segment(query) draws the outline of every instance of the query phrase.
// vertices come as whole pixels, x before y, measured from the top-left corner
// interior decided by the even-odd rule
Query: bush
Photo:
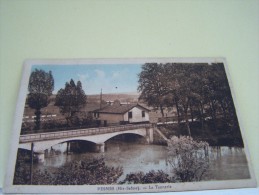
[[[113,184],[117,183],[118,178],[123,174],[123,169],[120,167],[110,167],[106,166],[103,158],[99,159],[94,159],[90,161],[73,161],[51,171],[45,170],[44,171],[38,170],[33,170],[33,176],[32,185],[82,185],[86,184],[91,185],[100,185]],[[30,184],[30,176],[29,165],[23,161],[22,163],[20,162],[16,166],[14,181],[14,184],[18,185],[25,184],[27,185]]]
[[[201,142],[195,141],[190,137],[186,136],[182,136],[179,138],[174,136],[170,139],[168,143],[169,155],[168,161],[171,166],[172,166],[173,170],[174,178],[173,178],[175,181],[184,182],[200,181],[207,170],[209,165],[208,158],[206,151],[208,147],[209,146],[207,142]]]
[[[55,178],[52,183],[52,184],[57,185],[81,185],[85,184],[92,185],[98,185],[115,184],[120,176],[122,175],[123,171],[121,167],[113,168],[115,167],[110,167],[106,166],[103,158],[99,159],[92,159],[94,160],[88,162],[86,161],[75,161],[68,164],[58,169],[56,173],[55,174]],[[42,183],[37,183],[40,184]]]
[[[27,122],[23,122],[22,125],[21,130],[21,134],[25,134],[29,132],[32,132],[34,127],[34,123]]]
[[[157,183],[166,183],[170,182],[170,180],[169,175],[160,170],[156,171],[153,170],[145,174],[143,172],[131,173],[126,175],[126,177],[122,183],[131,184],[140,184]]]

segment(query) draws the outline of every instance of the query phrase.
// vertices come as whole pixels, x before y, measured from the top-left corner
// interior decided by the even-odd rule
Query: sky
[[[43,70],[47,72],[51,71],[54,78],[54,89],[53,94],[56,94],[58,90],[65,87],[65,83],[70,81],[72,78],[75,82],[81,81],[85,93],[89,95],[94,94],[100,94],[101,89],[104,94],[111,93],[130,93],[137,92],[138,82],[138,75],[141,70],[141,64],[102,64],[98,65],[93,65],[33,65],[31,71],[38,69]]]

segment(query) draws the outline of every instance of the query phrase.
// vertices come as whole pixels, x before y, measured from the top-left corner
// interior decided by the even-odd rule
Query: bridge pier
[[[105,143],[98,143],[97,145],[96,143],[95,151],[101,153],[105,152]]]
[[[154,132],[153,128],[146,128],[146,137],[148,144],[152,144],[154,139],[153,136],[153,130]]]
[[[39,162],[42,163],[45,161],[45,151],[40,151],[34,154],[36,155]]]
[[[68,155],[70,151],[70,142],[67,142],[66,153]]]

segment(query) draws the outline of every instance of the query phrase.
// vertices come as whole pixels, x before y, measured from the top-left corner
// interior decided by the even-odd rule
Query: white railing
[[[60,131],[54,132],[40,133],[32,134],[20,135],[20,137],[19,142],[22,143],[30,142],[39,141],[49,140],[66,138],[73,137],[78,137],[82,136],[95,135],[109,133],[117,132],[122,131],[131,130],[141,128],[147,128],[151,127],[151,124],[134,124],[132,125],[124,125],[109,127],[91,128],[74,130]]]

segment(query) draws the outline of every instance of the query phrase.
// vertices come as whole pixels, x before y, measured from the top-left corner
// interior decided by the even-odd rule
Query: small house
[[[93,111],[93,115],[96,120],[99,120],[106,125],[109,124],[118,124],[139,123],[144,123],[149,122],[149,112],[150,110],[141,105],[137,104],[114,104],[112,105],[108,105],[100,109]]]

